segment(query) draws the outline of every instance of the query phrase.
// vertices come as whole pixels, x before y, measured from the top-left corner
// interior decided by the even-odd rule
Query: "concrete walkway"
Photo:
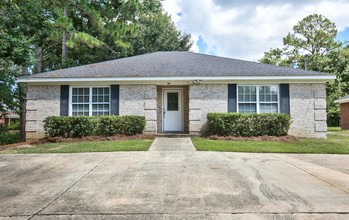
[[[157,137],[152,144],[149,150],[150,151],[196,151],[196,150],[190,138],[189,137],[181,138],[171,138],[161,137]]]

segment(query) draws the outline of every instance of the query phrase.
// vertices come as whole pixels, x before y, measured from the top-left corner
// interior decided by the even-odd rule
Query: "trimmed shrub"
[[[77,137],[88,136],[92,134],[94,130],[93,124],[92,122],[93,118],[90,118],[86,116],[78,116],[74,117],[70,117],[68,122],[70,127],[70,137]]]
[[[280,136],[287,135],[287,133],[291,123],[291,117],[286,114],[265,113],[261,114],[251,114],[229,113],[207,113],[207,126],[206,135],[232,136]]]
[[[99,116],[98,128],[97,133],[101,135],[109,136],[113,135],[118,134],[130,135],[141,134],[145,128],[146,121],[144,116],[101,116],[100,118]]]
[[[93,135],[93,134],[109,136],[118,134],[129,135],[133,135],[142,133],[145,127],[145,116],[102,116],[98,117],[76,116],[49,116],[44,121],[44,128],[47,133],[50,137],[79,137]]]
[[[73,117],[65,116],[49,116],[51,117],[47,117],[44,121],[44,128],[46,132],[47,132],[49,136],[54,137],[60,136],[61,137],[79,137],[91,135],[94,129],[92,121],[92,118],[90,118],[86,116],[77,116]]]

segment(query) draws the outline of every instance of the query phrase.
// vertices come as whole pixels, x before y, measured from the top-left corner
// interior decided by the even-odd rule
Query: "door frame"
[[[162,102],[161,108],[162,126],[162,132],[172,132],[170,131],[166,131],[165,128],[164,109],[163,111],[164,107],[165,92],[166,90],[173,91],[177,91],[179,92],[179,96],[181,100],[180,101],[180,108],[179,108],[181,112],[180,116],[181,130],[179,131],[172,131],[175,132],[184,132],[184,114],[183,97],[183,88],[173,87],[165,87],[167,88],[162,88],[162,98],[161,102]]]

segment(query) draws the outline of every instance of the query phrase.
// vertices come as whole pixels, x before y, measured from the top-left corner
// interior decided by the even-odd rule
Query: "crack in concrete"
[[[33,218],[33,217],[37,215],[41,215],[42,214],[38,214],[41,212],[49,206],[54,202],[57,200],[69,190],[93,171],[99,166],[108,158],[112,155],[110,154],[109,154],[100,162],[85,174],[80,178],[76,181],[70,186],[55,198],[46,205],[41,209],[35,213],[30,216],[31,217],[27,219],[29,220]]]
[[[287,163],[294,167],[295,167],[312,176],[331,186],[336,188],[341,191],[347,194],[349,194],[349,192],[344,189],[343,189],[336,185],[312,173],[298,166],[291,162],[285,160],[275,155],[272,155],[282,161]]]

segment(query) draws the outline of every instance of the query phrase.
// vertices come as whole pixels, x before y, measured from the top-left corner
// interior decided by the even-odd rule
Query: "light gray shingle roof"
[[[212,77],[237,76],[328,76],[329,74],[325,73],[282,67],[254,62],[240,60],[188,52],[172,51],[174,52],[158,52],[131,57],[112,60],[98,63],[63,69],[37,74],[25,78],[95,78],[118,77],[185,77],[208,76]]]

